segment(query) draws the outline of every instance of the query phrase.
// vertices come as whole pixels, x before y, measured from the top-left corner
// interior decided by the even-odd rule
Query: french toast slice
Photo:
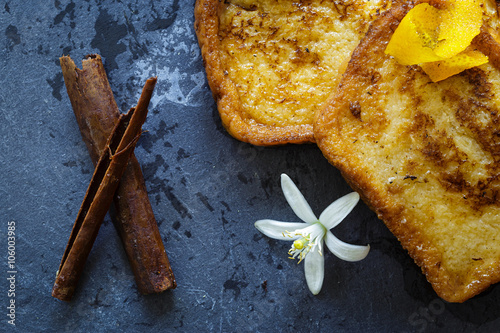
[[[314,128],[316,142],[327,159],[340,170],[348,182],[396,236],[422,270],[438,295],[449,302],[462,302],[500,281],[500,95],[499,45],[487,31],[497,24],[497,12],[484,18],[486,25],[479,36],[474,39],[473,46],[490,56],[490,62],[434,84],[419,66],[402,66],[383,52],[400,21],[414,4],[408,2],[393,7],[375,20],[364,38],[354,52],[337,88],[316,118]]]
[[[390,7],[391,0],[349,0],[345,1],[321,0],[224,0],[197,0],[195,7],[195,28],[204,61],[208,82],[216,100],[223,125],[232,136],[242,141],[258,145],[270,145],[313,142],[313,122],[315,113],[325,101],[335,86],[338,74],[342,73],[352,52],[366,32],[372,20],[376,17],[378,12]]]

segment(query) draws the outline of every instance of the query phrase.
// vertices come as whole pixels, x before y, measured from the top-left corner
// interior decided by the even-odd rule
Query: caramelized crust
[[[259,145],[314,142],[312,125],[315,112],[322,106],[337,83],[338,74],[343,72],[351,53],[367,30],[370,22],[376,17],[379,11],[389,7],[390,0],[365,1],[361,0],[333,1],[313,0],[292,1],[288,0],[271,1],[263,0],[197,0],[195,8],[195,28],[201,49],[209,84],[217,103],[222,122],[230,134],[239,140]]]
[[[340,169],[346,179],[396,236],[422,270],[439,296],[450,302],[462,302],[500,281],[500,101],[500,72],[497,67],[499,45],[486,30],[497,27],[496,16],[487,16],[482,34],[473,43],[478,49],[489,49],[491,62],[434,84],[418,66],[402,66],[383,52],[399,22],[415,3],[407,2],[401,5],[396,5],[374,22],[366,36],[355,50],[338,87],[317,117],[314,130],[316,140],[320,148],[331,163]]]

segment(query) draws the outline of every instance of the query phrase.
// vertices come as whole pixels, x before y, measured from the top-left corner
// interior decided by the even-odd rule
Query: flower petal
[[[359,201],[359,193],[353,192],[338,199],[331,204],[324,210],[320,216],[319,220],[325,228],[330,229],[337,225],[349,214]]]
[[[331,252],[339,258],[346,261],[358,261],[364,259],[367,255],[370,249],[370,246],[351,245],[340,240],[336,237],[329,231],[326,234],[325,241],[327,246]]]
[[[318,220],[309,205],[300,191],[293,182],[288,175],[282,173],[281,178],[281,186],[285,197],[288,203],[297,216],[302,220],[310,224],[314,223]]]
[[[286,231],[292,232],[293,230],[304,228],[307,224],[300,222],[283,222],[267,219],[259,220],[253,225],[261,232],[267,236],[271,238],[282,240],[293,240],[297,239],[301,237],[301,235],[292,236],[287,235]]]
[[[317,295],[321,290],[324,278],[324,257],[316,251],[312,251],[307,254],[304,260],[305,277],[309,289],[313,295]]]

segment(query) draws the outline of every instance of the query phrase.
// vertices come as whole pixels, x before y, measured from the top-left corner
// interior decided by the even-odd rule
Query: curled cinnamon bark
[[[114,197],[114,224],[119,233],[133,271],[139,292],[143,294],[157,293],[176,287],[176,283],[158,228],[147,193],[141,169],[136,157],[132,154]],[[107,138],[118,120],[120,114],[112,93],[101,59],[100,55],[89,55],[82,63],[82,70],[78,69],[70,57],[61,57],[60,61],[66,87],[82,136],[93,162],[97,162],[104,149]]]
[[[67,246],[61,262],[53,289],[52,296],[68,302],[71,299],[84,267],[86,261],[95,240],[99,229],[112,202],[113,197],[130,157],[141,134],[141,129],[146,118],[148,105],[156,82],[156,78],[147,80],[137,107],[129,111],[125,116],[121,116],[108,141],[94,171],[93,176],[78,214]]]

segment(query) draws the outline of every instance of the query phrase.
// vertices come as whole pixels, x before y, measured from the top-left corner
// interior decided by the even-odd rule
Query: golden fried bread
[[[490,50],[490,63],[466,71],[434,84],[418,66],[402,66],[383,52],[398,24],[413,4],[409,2],[402,5],[396,5],[377,19],[354,52],[338,88],[317,116],[314,129],[317,144],[332,164],[339,168],[346,179],[396,236],[422,270],[439,296],[450,302],[462,302],[479,293],[500,280],[500,71],[492,65],[498,62],[499,46],[485,31],[472,42],[476,47]],[[487,18],[486,23],[495,23]]]
[[[272,0],[197,0],[195,8],[195,27],[201,49],[209,84],[217,103],[222,122],[230,134],[239,140],[259,145],[314,142],[312,124],[316,110],[322,105],[336,84],[336,78],[346,65],[351,53],[367,30],[370,22],[377,16],[377,12],[387,8],[391,2],[387,0],[366,1],[362,0],[336,1],[310,0]]]

